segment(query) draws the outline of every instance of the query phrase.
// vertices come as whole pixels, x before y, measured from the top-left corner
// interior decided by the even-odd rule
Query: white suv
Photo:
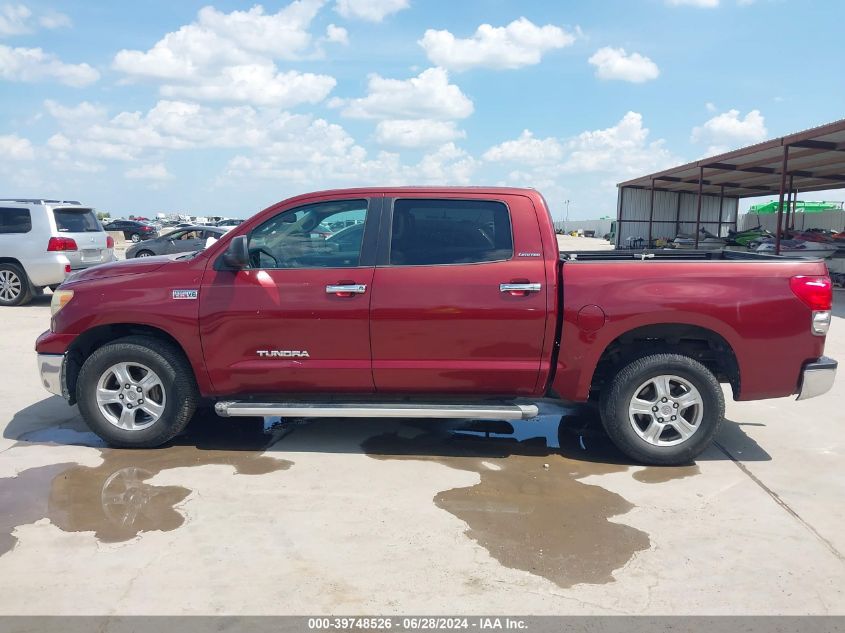
[[[106,234],[92,209],[73,201],[18,199],[0,199],[0,306],[12,306],[25,304],[36,294],[40,294],[45,287],[56,288],[72,270],[86,268],[97,264],[114,261],[113,239]]]

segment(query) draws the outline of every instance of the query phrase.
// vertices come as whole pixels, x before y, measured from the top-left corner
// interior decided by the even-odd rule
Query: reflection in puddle
[[[43,518],[67,532],[91,531],[101,542],[127,541],[142,532],[173,530],[182,525],[185,518],[175,507],[192,492],[182,486],[159,486],[149,483],[150,479],[164,470],[207,465],[231,465],[238,475],[262,475],[291,468],[292,462],[260,454],[286,431],[279,424],[266,432],[259,419],[254,423],[228,424],[211,415],[192,425],[188,434],[172,445],[160,449],[138,450],[99,448],[103,461],[99,466],[91,467],[64,463],[29,469],[11,478],[0,478],[0,555],[12,549],[16,541],[12,533],[16,526],[32,523]],[[38,441],[49,441],[49,428],[37,432]],[[23,436],[17,446],[29,445],[34,436]],[[69,429],[54,429],[66,439]]]
[[[528,422],[422,421],[403,424],[404,430],[393,430],[369,438],[362,445],[371,458],[429,460],[479,474],[480,482],[472,487],[457,488],[436,494],[434,502],[468,524],[467,535],[482,546],[503,565],[537,574],[565,588],[578,583],[605,583],[613,580],[612,572],[627,563],[636,552],[649,548],[649,538],[645,533],[630,526],[609,520],[632,509],[632,505],[618,494],[579,481],[587,476],[623,471],[628,468],[617,451],[590,419],[564,418],[558,428],[559,415]],[[633,475],[640,481],[651,483],[694,475],[697,466],[677,468],[644,468]]]

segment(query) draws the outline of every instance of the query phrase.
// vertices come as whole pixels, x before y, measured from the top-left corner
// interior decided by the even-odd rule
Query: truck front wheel
[[[181,352],[165,342],[147,336],[129,336],[105,345],[90,355],[82,366],[77,381],[77,399],[80,411],[88,426],[111,446],[131,448],[147,448],[161,445],[182,432],[194,413],[198,399],[198,392],[191,368]]]
[[[676,354],[654,354],[637,359],[623,367],[611,381],[601,398],[601,416],[604,427],[616,446],[628,456],[642,463],[656,465],[687,465],[709,445],[724,416],[724,397],[717,379],[704,365],[689,357]]]

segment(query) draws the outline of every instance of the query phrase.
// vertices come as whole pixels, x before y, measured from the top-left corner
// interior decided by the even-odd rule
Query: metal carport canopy
[[[780,201],[778,226],[784,208],[783,197],[785,192],[810,191],[845,188],[845,118],[835,122],[675,167],[620,183],[619,188],[653,189],[657,191],[683,192],[702,195],[716,195],[739,198],[779,195]],[[780,230],[776,238],[779,252]]]

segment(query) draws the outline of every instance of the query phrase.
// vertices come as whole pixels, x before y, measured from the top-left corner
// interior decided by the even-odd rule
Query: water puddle
[[[365,440],[362,447],[372,458],[429,460],[479,474],[480,482],[472,487],[457,488],[439,493],[434,498],[436,505],[466,522],[468,535],[505,566],[537,574],[565,588],[580,583],[606,583],[613,580],[613,571],[625,565],[636,553],[650,547],[649,535],[633,527],[609,520],[630,511],[634,506],[618,494],[581,481],[585,476],[625,471],[629,466],[594,422],[577,416],[561,419],[560,415],[529,422],[441,421],[418,421]],[[645,468],[633,474],[637,481],[656,483],[696,474],[697,466],[677,468]]]
[[[13,477],[0,479],[0,556],[15,546],[14,528],[45,518],[65,532],[93,532],[96,538],[104,542],[126,541],[143,532],[173,530],[184,524],[184,517],[175,507],[191,493],[190,489],[180,486],[160,486],[149,483],[150,479],[164,470],[209,465],[230,465],[238,475],[261,475],[289,469],[292,462],[260,453],[277,440],[285,430],[279,425],[266,430],[260,420],[228,423],[211,415],[192,423],[187,435],[160,449],[138,450],[98,448],[104,462],[95,467],[64,463],[28,469]],[[18,440],[18,446],[43,444],[55,436],[67,441],[73,432],[78,438],[91,439],[88,433],[64,427],[53,427],[25,435]]]

